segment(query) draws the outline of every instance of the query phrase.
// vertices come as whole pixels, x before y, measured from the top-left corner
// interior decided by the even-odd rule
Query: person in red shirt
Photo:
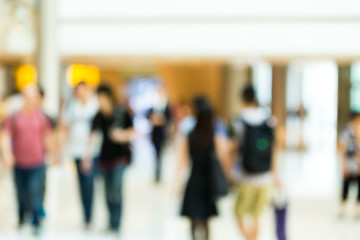
[[[40,215],[42,204],[42,194],[44,182],[45,170],[45,155],[48,152],[56,156],[55,144],[52,132],[51,120],[43,113],[39,107],[41,100],[41,96],[39,88],[35,85],[28,85],[22,92],[24,100],[24,106],[20,111],[6,118],[3,127],[3,132],[1,142],[4,162],[9,168],[14,169],[14,176],[18,206],[19,222],[19,228],[24,224],[24,216],[30,207],[33,217],[33,225],[35,235],[39,232],[41,219]]]

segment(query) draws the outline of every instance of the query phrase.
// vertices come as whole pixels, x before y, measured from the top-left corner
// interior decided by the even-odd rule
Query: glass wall
[[[302,62],[294,63],[289,66],[287,80],[287,107],[289,116],[287,121],[288,135],[288,144],[292,147],[297,145],[300,138],[304,137],[305,145],[312,146],[319,146],[319,144],[325,144],[336,139],[337,107],[337,67],[335,63],[330,61],[325,61],[321,62]]]
[[[258,100],[261,106],[265,107],[269,107],[271,106],[272,96],[272,68],[270,64],[265,62],[257,64],[253,67],[253,80],[256,91],[257,89]]]
[[[351,68],[351,83],[350,102],[351,110],[356,111],[360,111],[360,62],[357,62],[353,64]]]

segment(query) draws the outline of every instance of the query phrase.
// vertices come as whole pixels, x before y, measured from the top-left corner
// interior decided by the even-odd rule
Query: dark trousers
[[[119,231],[121,222],[122,211],[123,203],[123,197],[122,193],[123,189],[123,178],[125,167],[120,166],[110,170],[104,170],[103,172],[105,187],[106,201],[108,209],[109,215],[109,219],[110,229],[114,231]]]
[[[32,222],[35,227],[40,227],[41,218],[40,214],[43,202],[43,190],[45,174],[45,170],[44,166],[41,166],[33,169],[26,169],[18,167],[15,167],[14,172],[15,183],[18,206],[19,223],[23,225],[24,221],[25,213],[30,209],[34,218]]]
[[[79,184],[80,193],[82,206],[83,207],[85,224],[89,224],[91,222],[92,214],[93,199],[94,189],[94,182],[95,172],[97,167],[96,162],[98,161],[94,160],[94,162],[93,167],[90,173],[84,174],[81,169],[81,160],[79,159],[75,159]]]
[[[344,201],[346,201],[348,198],[349,190],[352,183],[357,184],[358,191],[357,200],[360,204],[360,176],[351,176],[349,177],[344,179],[343,182],[342,199]]]
[[[154,142],[155,154],[156,154],[155,173],[155,180],[156,182],[160,182],[161,181],[162,165],[162,156],[163,142],[161,141],[162,142],[158,141],[160,142]]]
[[[165,139],[166,141],[165,128],[163,127],[154,127],[151,135],[151,139],[155,150],[156,157],[155,168],[155,180],[156,182],[160,182],[161,178],[162,162],[161,154],[162,156],[162,150],[164,145]]]

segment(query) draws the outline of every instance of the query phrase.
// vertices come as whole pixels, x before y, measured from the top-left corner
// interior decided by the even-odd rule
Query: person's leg
[[[110,200],[111,190],[112,186],[111,188],[112,180],[111,182],[113,172],[109,170],[105,170],[101,172],[104,180],[105,195],[105,199],[108,211],[109,221],[109,230],[111,230],[111,219],[112,203]]]
[[[42,205],[42,194],[44,175],[45,170],[44,166],[42,166],[32,170],[29,170],[29,180],[28,178],[29,196],[32,210],[33,218],[33,225],[36,229],[40,226],[41,220],[40,213]]]
[[[250,232],[246,225],[245,218],[242,218],[238,220],[238,222],[239,228],[242,234],[246,240],[251,240],[250,236]]]
[[[209,240],[209,231],[208,220],[206,219],[191,219],[191,231],[192,239],[195,240]]]
[[[358,190],[357,197],[357,205],[356,214],[356,218],[360,218],[360,176],[357,176],[356,179],[357,186]]]
[[[248,233],[248,239],[251,240],[256,240],[258,239],[259,231],[259,220],[260,219],[256,218],[254,219],[253,220],[253,221],[251,225],[251,227]]]
[[[209,240],[210,238],[210,234],[209,223],[208,219],[204,219],[203,223],[204,225],[204,240]]]
[[[351,180],[350,177],[343,179],[343,184],[341,200],[339,212],[339,216],[342,217],[344,216],[346,207],[346,203],[348,196],[350,184]]]
[[[246,184],[241,184],[238,189],[237,198],[235,206],[235,214],[238,220],[238,224],[240,231],[246,240],[249,240],[249,229],[246,224],[245,217],[251,209],[254,199],[254,192],[251,186],[250,186]]]
[[[93,200],[94,196],[94,181],[95,173],[94,166],[92,170],[91,169],[91,174],[87,176],[85,176],[84,191],[84,196],[85,218],[86,223],[89,224],[91,223],[92,217]]]
[[[161,181],[161,176],[162,160],[161,156],[162,150],[162,141],[159,140],[161,139],[158,139],[154,141],[154,146],[156,155],[155,172],[155,182],[158,183]]]
[[[191,225],[192,239],[195,240],[202,240],[201,237],[202,233],[202,229],[201,222],[199,219],[192,219],[191,221]]]
[[[25,185],[26,181],[26,174],[24,170],[17,167],[15,167],[14,172],[14,179],[15,183],[16,193],[18,208],[18,215],[19,227],[20,227],[24,224],[26,207],[26,192],[27,190]]]
[[[94,167],[89,174],[84,174],[81,169],[81,161],[82,160],[78,159],[75,162],[76,164],[79,183],[80,192],[82,205],[83,207],[85,224],[88,225],[91,223],[92,209],[93,200],[94,182]]]
[[[42,193],[42,204],[40,212],[40,216],[43,218],[47,217],[46,216],[45,208],[44,207],[44,203],[46,188],[46,169],[45,167],[44,174],[43,184]]]
[[[250,240],[254,240],[258,239],[259,231],[259,225],[260,221],[259,220],[269,203],[269,187],[267,186],[253,186],[253,193],[254,195],[251,214],[253,219],[250,230],[249,234]]]
[[[196,226],[197,228],[196,224],[195,219],[192,219],[190,220],[191,224],[191,232],[192,240],[196,240],[196,229],[197,231]]]
[[[123,187],[123,176],[125,168],[123,167],[119,167],[115,169],[114,169],[111,177],[111,181],[108,198],[111,206],[110,224],[113,231],[118,232],[120,229],[121,220],[123,203],[122,195]]]

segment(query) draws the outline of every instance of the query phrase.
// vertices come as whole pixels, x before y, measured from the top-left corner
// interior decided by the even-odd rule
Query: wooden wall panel
[[[101,80],[101,84],[105,84],[112,88],[112,90],[113,90],[117,100],[121,99],[120,98],[119,93],[120,95],[120,87],[122,83],[126,80],[123,76],[122,72],[120,70],[108,69],[101,69],[100,72]]]
[[[183,63],[164,62],[157,65],[157,71],[165,83],[170,95],[171,100],[174,104],[185,102],[190,103],[194,96],[199,95],[204,95],[209,98],[218,113],[222,115],[223,103],[224,105],[223,88],[224,90],[223,64],[213,62]]]
[[[341,131],[350,120],[351,102],[350,102],[351,80],[351,65],[349,64],[340,64],[342,65],[338,65],[338,120],[337,129],[338,133]]]

